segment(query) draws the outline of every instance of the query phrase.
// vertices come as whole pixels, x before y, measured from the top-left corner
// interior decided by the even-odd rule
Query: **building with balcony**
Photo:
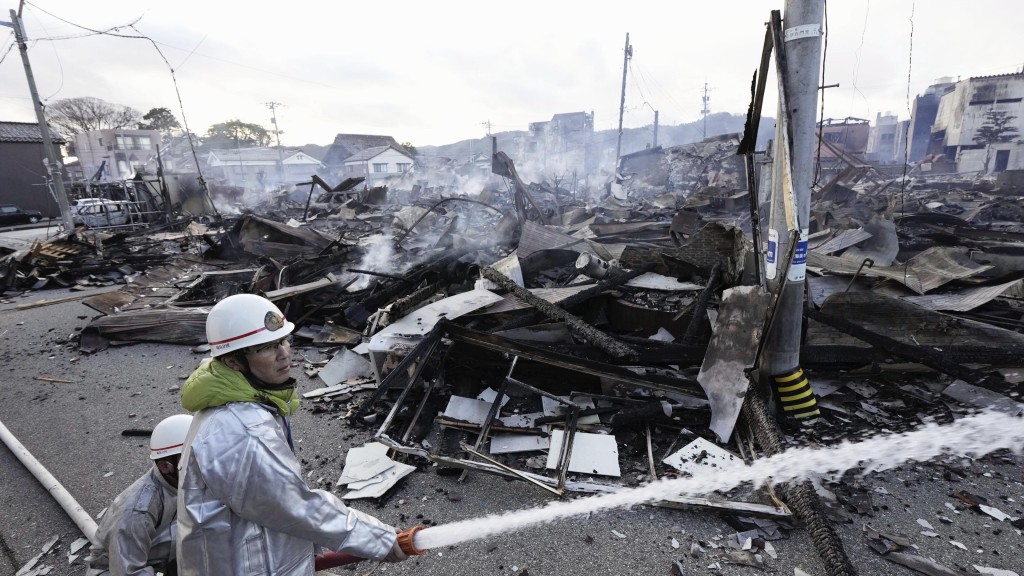
[[[69,154],[78,158],[81,172],[85,179],[96,181],[117,181],[131,178],[156,156],[161,139],[160,131],[154,130],[114,129],[103,129],[74,134]]]

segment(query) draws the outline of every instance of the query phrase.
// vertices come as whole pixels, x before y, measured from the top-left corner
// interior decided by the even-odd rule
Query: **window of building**
[[[822,135],[826,141],[833,143],[842,143],[842,133],[838,132],[827,132]]]
[[[373,173],[388,173],[388,163],[373,163]]]
[[[152,147],[151,142],[151,138],[148,136],[138,136],[137,139],[137,148],[142,149],[151,149]]]
[[[397,167],[399,172],[404,173],[408,171],[411,168],[412,164],[410,163],[397,163]]]
[[[126,149],[126,138],[123,136],[116,136],[116,148],[119,149]]]

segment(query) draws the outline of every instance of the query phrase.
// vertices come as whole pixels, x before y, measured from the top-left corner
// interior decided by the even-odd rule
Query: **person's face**
[[[290,378],[291,366],[291,353],[290,344],[291,336],[283,338],[270,343],[252,347],[245,352],[250,371],[259,379],[269,384],[274,385],[282,384]]]
[[[158,460],[155,463],[158,470],[172,486],[177,487],[179,477],[178,468],[178,464],[180,460],[180,455],[174,455],[174,456]]]

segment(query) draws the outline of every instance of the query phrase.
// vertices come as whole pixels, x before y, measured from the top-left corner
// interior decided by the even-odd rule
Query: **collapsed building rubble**
[[[84,303],[100,313],[80,335],[80,351],[95,352],[110,344],[149,341],[203,346],[205,314],[218,299],[239,292],[259,293],[274,301],[297,326],[297,353],[315,349],[324,360],[304,363],[312,384],[300,392],[315,412],[340,415],[375,430],[377,445],[352,450],[337,484],[348,488],[347,497],[381,497],[421,462],[433,462],[443,474],[489,473],[518,480],[552,494],[607,492],[758,458],[765,450],[744,420],[749,372],[768,302],[749,263],[759,254],[750,238],[751,217],[745,181],[734,162],[737,140],[729,137],[678,150],[651,150],[645,156],[669,176],[632,177],[625,199],[587,205],[557,202],[558,193],[523,183],[506,157],[497,170],[515,183],[482,199],[418,193],[414,199],[354,193],[349,185],[326,189],[320,200],[276,198],[261,213],[120,234],[76,234],[4,255],[4,288],[10,290],[125,284],[121,290],[88,296]],[[884,428],[911,428],[924,417],[947,422],[977,405],[1020,411],[1023,245],[1018,212],[1005,208],[1003,198],[947,176],[901,184],[849,170],[819,184],[808,261],[806,332],[800,355],[823,409],[821,425],[790,432],[785,441],[831,443]],[[721,511],[739,524],[731,561],[760,566],[770,545],[748,523],[793,520],[790,506],[769,489],[754,488],[701,498],[683,497],[658,503],[670,507],[698,506]],[[837,517],[871,508],[864,494],[849,493]],[[697,164],[704,177],[684,179]]]

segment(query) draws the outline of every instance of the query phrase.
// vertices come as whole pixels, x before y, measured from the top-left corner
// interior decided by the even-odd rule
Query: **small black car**
[[[40,212],[31,210],[23,210],[15,205],[5,204],[0,204],[0,225],[7,225],[31,223],[35,223],[41,220],[42,216]]]

